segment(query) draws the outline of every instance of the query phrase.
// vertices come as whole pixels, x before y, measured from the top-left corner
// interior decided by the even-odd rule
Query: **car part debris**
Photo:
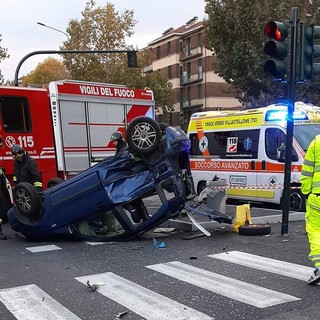
[[[96,291],[99,287],[99,285],[97,284],[91,284],[89,281],[89,279],[86,284],[88,288],[89,288],[93,291]]]

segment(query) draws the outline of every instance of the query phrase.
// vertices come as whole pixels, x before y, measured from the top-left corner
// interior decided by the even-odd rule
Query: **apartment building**
[[[152,64],[144,68],[144,72],[151,72],[157,70],[171,82],[174,90],[175,110],[171,115],[171,124],[186,130],[191,114],[195,112],[213,110],[239,109],[241,104],[230,91],[231,86],[215,73],[213,69],[213,62],[215,58],[212,52],[204,47],[204,30],[203,21],[198,21],[198,17],[194,17],[184,25],[177,28],[170,28],[163,32],[162,36],[152,41],[145,50],[152,50]]]

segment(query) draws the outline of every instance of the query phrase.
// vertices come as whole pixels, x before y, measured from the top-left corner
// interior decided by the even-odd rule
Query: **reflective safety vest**
[[[303,194],[308,195],[311,193],[320,195],[320,135],[317,135],[314,139],[310,144],[307,150],[304,161],[302,166],[301,177],[301,190]]]

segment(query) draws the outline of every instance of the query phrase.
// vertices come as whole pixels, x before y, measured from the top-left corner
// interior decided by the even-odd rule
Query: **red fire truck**
[[[78,81],[65,80],[50,83],[48,89],[0,86],[0,133],[4,141],[4,148],[0,150],[1,165],[5,168],[7,177],[12,181],[13,165],[13,159],[11,153],[12,144],[20,144],[36,161],[42,177],[44,188],[58,178],[65,179],[93,165],[106,157],[115,154],[115,147],[108,141],[113,131],[121,131],[125,136],[125,129],[131,120],[139,116],[155,117],[153,92],[149,90],[127,88],[126,86]]]

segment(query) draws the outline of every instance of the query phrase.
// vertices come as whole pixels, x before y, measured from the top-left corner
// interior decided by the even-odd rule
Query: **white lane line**
[[[61,248],[55,245],[42,245],[44,246],[40,246],[28,247],[25,249],[33,253],[43,252],[59,250],[63,248]]]
[[[84,243],[85,243],[92,246],[100,245],[109,244],[113,244],[116,242],[96,242],[84,241]]]
[[[89,280],[91,284],[104,283],[96,290],[101,294],[111,299],[129,309],[147,320],[166,320],[170,319],[181,320],[212,320],[213,318],[200,312],[154,292],[128,280],[116,275],[110,271],[106,273],[97,274],[74,278],[85,285]]]
[[[74,314],[34,284],[24,286],[2,289],[0,291],[0,300],[15,317],[17,320],[33,320],[37,319],[54,320],[82,320]]]
[[[295,279],[306,281],[309,279],[314,269],[314,268],[273,259],[259,256],[243,252],[235,251],[228,251],[230,252],[209,255],[209,257],[225,261],[239,265],[245,266],[256,269],[288,277]]]
[[[215,273],[211,272],[176,261],[166,263],[147,266],[149,268],[156,271],[177,279],[199,287],[221,295],[256,307],[263,308],[287,302],[300,300],[299,298],[255,285],[234,279]]]

